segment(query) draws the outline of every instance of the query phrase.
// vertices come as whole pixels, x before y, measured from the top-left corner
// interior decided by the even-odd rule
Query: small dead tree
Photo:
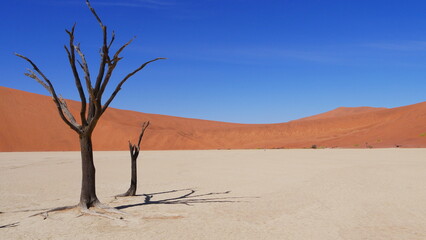
[[[68,108],[66,102],[56,91],[51,81],[42,72],[33,61],[22,55],[15,53],[15,55],[24,59],[32,66],[33,70],[29,69],[25,75],[35,80],[48,90],[52,97],[61,118],[68,126],[78,134],[80,143],[82,166],[82,181],[80,199],[78,206],[83,211],[87,212],[90,207],[99,207],[105,209],[112,209],[100,203],[96,194],[95,181],[95,168],[93,160],[92,138],[92,134],[99,120],[114,99],[124,83],[131,77],[141,70],[150,63],[165,58],[157,58],[142,64],[132,72],[126,75],[117,85],[112,93],[103,104],[103,95],[114,70],[121,59],[120,54],[132,41],[132,39],[123,45],[116,51],[114,55],[110,55],[110,50],[115,38],[114,31],[109,39],[108,35],[107,26],[105,26],[88,0],[86,0],[86,4],[97,21],[100,25],[102,32],[102,44],[100,52],[101,58],[97,76],[93,82],[85,56],[81,50],[79,44],[75,44],[74,37],[75,23],[71,30],[65,30],[69,36],[69,46],[64,46],[67,53],[69,62],[74,78],[76,87],[81,100],[80,119],[78,123]],[[80,75],[83,72],[86,91],[84,90]],[[80,66],[81,71],[77,70]],[[87,92],[88,98],[85,97]],[[79,59],[75,56],[78,55]]]
[[[141,141],[144,135],[145,130],[146,130],[150,123],[149,121],[142,123],[142,128],[137,145],[133,144],[129,141],[129,148],[131,159],[131,181],[129,189],[125,193],[115,196],[117,197],[134,196],[136,195],[137,185],[137,159],[139,155]]]

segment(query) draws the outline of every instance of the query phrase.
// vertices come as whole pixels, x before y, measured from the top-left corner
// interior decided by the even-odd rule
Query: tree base
[[[114,198],[121,197],[136,196],[136,186],[131,186],[125,193],[113,196],[116,197]]]
[[[49,217],[49,213],[75,209],[79,210],[81,214],[78,217],[85,215],[89,215],[93,216],[102,217],[115,220],[124,220],[124,218],[122,217],[117,217],[109,215],[109,214],[113,214],[126,215],[128,214],[115,208],[101,203],[100,201],[95,201],[89,209],[86,204],[80,204],[76,205],[59,207],[40,212],[29,216],[30,217],[39,216],[39,215],[43,217],[43,221]]]

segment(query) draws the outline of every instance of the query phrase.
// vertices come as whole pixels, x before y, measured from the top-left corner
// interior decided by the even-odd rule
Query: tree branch
[[[91,82],[90,75],[89,67],[84,54],[82,52],[79,46],[80,45],[74,45],[75,50],[76,50],[80,57],[82,62],[80,65],[85,75],[86,87],[88,91],[91,98],[94,98],[93,89]]]
[[[151,122],[147,121],[143,123],[142,126],[142,130],[139,137],[138,144],[138,150],[140,150],[140,144],[143,137],[145,131],[150,124],[150,123]]]
[[[119,55],[135,38],[135,37],[131,39],[117,50],[117,51],[114,55],[112,60],[110,59],[109,58],[108,65],[108,70],[105,76],[101,87],[99,91],[97,96],[101,97],[104,92],[109,81],[115,68],[118,63],[122,58],[119,57]]]
[[[117,86],[115,90],[107,101],[102,108],[101,114],[103,114],[117,94],[121,89],[121,87],[128,79],[141,70],[147,65],[158,60],[167,59],[165,58],[157,58],[143,64],[138,68],[131,73],[128,74]]]
[[[119,50],[117,50],[117,51],[114,55],[113,60],[118,58],[119,54],[129,45],[133,42],[132,41],[137,37],[133,37],[133,38],[129,40],[129,41],[119,48]]]
[[[70,121],[72,123],[77,126],[78,126],[78,125],[74,117],[71,113],[65,100],[64,98],[63,100],[63,97],[59,95],[59,102],[64,113]]]
[[[74,117],[69,110],[68,106],[65,100],[61,97],[63,96],[59,96],[59,103],[61,107],[61,109],[66,116],[69,121],[75,126],[79,126],[78,125]],[[31,73],[25,73],[25,75],[31,78],[32,78],[41,84],[45,89],[49,91],[49,92],[53,97],[53,93],[51,88],[44,82],[40,79],[38,77],[31,69],[26,69]]]
[[[89,124],[92,125],[96,124],[96,122],[92,122],[96,117],[102,115],[101,96],[102,95],[98,95],[102,82],[104,78],[105,70],[106,65],[109,60],[109,47],[107,43],[107,28],[102,22],[100,18],[97,14],[94,8],[90,4],[89,0],[86,0],[86,3],[92,13],[95,17],[99,24],[102,30],[103,38],[103,42],[101,50],[101,59],[98,73],[94,87],[93,92],[94,97],[93,97],[91,102],[90,102],[88,118]],[[115,38],[115,33],[114,33],[110,42],[111,45]]]
[[[30,73],[24,73],[24,75],[31,78],[35,80],[39,83],[52,95],[53,95],[50,88],[46,83],[39,79],[37,75],[32,70],[27,68],[27,71]]]
[[[129,150],[132,157],[134,155],[135,147],[129,140]]]
[[[96,82],[94,89],[95,96],[96,95],[98,95],[99,90],[101,86],[102,81],[104,77],[105,69],[106,65],[109,60],[109,50],[107,44],[107,27],[103,25],[102,24],[103,39],[103,43],[101,53],[101,60],[99,68],[99,72],[97,77]]]
[[[108,48],[109,50],[112,45],[115,39],[115,33],[116,32],[112,31],[112,36],[110,42],[108,46]]]
[[[101,20],[97,14],[95,10],[91,5],[89,0],[86,0],[86,3],[90,10],[93,14],[97,20],[101,27],[103,27],[104,26]]]
[[[97,20],[100,25],[101,28],[103,33],[103,44],[101,52],[101,61],[99,71],[95,85],[94,92],[97,95],[103,79],[106,63],[109,57],[108,54],[109,47],[107,44],[107,28],[102,22],[95,10],[91,5],[89,0],[86,0],[86,3],[90,10]],[[114,33],[110,43],[111,45],[114,40],[115,38],[115,34]]]
[[[64,109],[63,109],[59,99],[51,82],[30,59],[24,56],[17,53],[15,53],[15,55],[25,60],[30,63],[30,64],[33,68],[44,80],[44,82],[40,79],[37,76],[33,71],[30,71],[30,74],[25,75],[34,79],[38,82],[42,84],[51,94],[56,105],[60,116],[65,123],[72,129],[78,133],[80,133],[80,126],[76,123],[72,123],[71,121],[73,120],[68,120],[66,116],[64,114]]]
[[[86,99],[85,95],[77,69],[76,64],[75,52],[74,37],[74,32],[76,24],[74,24],[71,30],[71,31],[66,30],[69,36],[69,50],[65,45],[65,48],[67,52],[70,65],[75,79],[75,83],[78,90],[81,101],[80,117],[82,122],[83,126],[87,125],[86,114]]]

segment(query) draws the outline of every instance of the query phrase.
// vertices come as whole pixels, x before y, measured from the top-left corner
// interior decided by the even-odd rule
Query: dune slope
[[[285,123],[273,124],[239,124],[184,118],[122,110],[111,108],[107,110],[101,119],[94,133],[94,150],[127,150],[128,140],[135,141],[140,129],[140,124],[144,121],[151,121],[151,126],[147,129],[142,148],[153,150],[190,149],[236,149],[259,148],[299,148],[310,147],[314,144],[320,147],[348,147],[353,148],[378,147],[393,147],[397,145],[404,147],[426,147],[426,102],[392,109],[378,108],[341,108],[322,114]],[[0,87],[0,151],[73,151],[79,149],[78,136],[62,122],[50,97],[3,87]],[[77,114],[80,102],[68,100],[68,104],[73,112]]]

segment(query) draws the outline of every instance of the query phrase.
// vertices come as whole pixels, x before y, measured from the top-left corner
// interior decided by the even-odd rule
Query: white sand
[[[144,196],[114,200],[113,195],[125,192],[129,186],[130,161],[128,152],[95,152],[95,161],[97,172],[97,194],[101,201],[115,207],[130,205],[122,210],[128,213],[124,220],[113,220],[91,216],[80,216],[77,210],[51,213],[46,220],[39,216],[27,218],[36,211],[23,211],[76,204],[79,200],[80,180],[80,161],[78,152],[0,153],[0,225],[19,222],[16,227],[0,228],[0,239],[214,239],[327,239],[372,239],[377,240],[426,239],[426,149],[375,149],[371,150],[265,150],[181,151],[151,151],[140,153],[138,194],[180,190],[175,192],[153,195],[152,201],[160,201],[155,204],[144,204]],[[186,198],[172,200],[191,192],[182,189],[192,189],[196,192]]]

